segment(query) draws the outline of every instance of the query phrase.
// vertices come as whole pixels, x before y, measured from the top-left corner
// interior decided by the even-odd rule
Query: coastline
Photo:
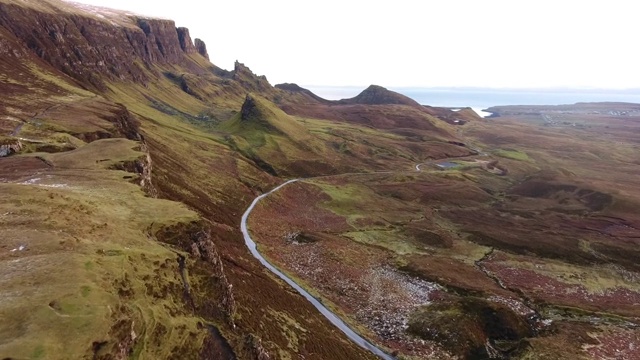
[[[416,100],[420,104],[436,107],[459,108],[472,107],[476,112],[494,106],[517,105],[563,105],[584,102],[617,102],[640,103],[640,89],[619,90],[609,89],[508,89],[486,88],[448,88],[426,87],[387,87],[392,90]],[[353,97],[360,93],[367,86],[326,86],[302,85],[317,95],[328,100],[339,100]],[[485,117],[491,114],[478,113]]]

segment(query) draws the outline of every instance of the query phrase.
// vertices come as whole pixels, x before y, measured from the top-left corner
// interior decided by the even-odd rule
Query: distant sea
[[[623,102],[640,103],[640,89],[620,90],[582,89],[503,89],[481,88],[443,88],[389,87],[389,89],[405,95],[424,105],[455,108],[470,107],[478,112],[489,107],[503,105],[550,105],[573,104],[579,102]],[[330,100],[335,100],[354,97],[366,87],[303,86],[317,95]]]

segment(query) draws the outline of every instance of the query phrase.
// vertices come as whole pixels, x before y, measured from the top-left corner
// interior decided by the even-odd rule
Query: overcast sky
[[[206,42],[212,63],[231,70],[236,59],[244,63],[259,75],[266,75],[271,83],[292,82],[304,85],[365,86],[372,83],[392,87],[406,86],[427,87],[543,87],[640,88],[640,46],[637,41],[638,14],[635,2],[623,0],[591,1],[504,0],[404,0],[382,1],[332,0],[314,1],[273,0],[215,1],[177,0],[78,0],[80,2],[128,10],[147,15],[169,18],[190,29],[192,38],[199,37]]]

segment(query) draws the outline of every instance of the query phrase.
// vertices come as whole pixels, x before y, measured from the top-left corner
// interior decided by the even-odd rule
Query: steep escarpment
[[[43,11],[6,0],[0,3],[0,25],[9,31],[31,51],[57,69],[82,83],[105,89],[105,80],[129,80],[142,83],[149,81],[148,72],[152,64],[176,64],[186,62],[185,54],[195,54],[188,31],[176,29],[174,21],[134,17],[120,15],[121,26],[115,26],[108,20],[95,15],[89,12],[63,13],[52,11]],[[63,6],[58,2],[51,0],[47,4]]]
[[[0,258],[0,268],[7,277],[3,279],[3,290],[16,295],[5,299],[0,305],[3,321],[0,325],[3,340],[0,346],[0,353],[7,358],[38,358],[60,359],[71,356],[81,358],[123,358],[137,352],[156,359],[178,356],[197,358],[206,333],[198,329],[197,323],[183,299],[177,255],[169,249],[158,245],[149,229],[161,229],[179,223],[198,221],[198,215],[180,204],[145,196],[140,187],[127,181],[132,174],[114,169],[125,169],[128,164],[146,156],[135,141],[117,138],[98,140],[74,150],[53,154],[40,154],[35,157],[18,155],[0,160],[2,201],[0,207],[2,215],[3,247],[17,248],[14,252],[3,252]],[[30,204],[28,208],[15,206],[22,200]]]

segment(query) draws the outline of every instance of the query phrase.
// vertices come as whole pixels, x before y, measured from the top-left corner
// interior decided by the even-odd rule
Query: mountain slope
[[[309,90],[301,87],[294,83],[285,83],[281,84],[277,84],[273,87],[285,91],[289,95],[295,95],[293,96],[287,96],[287,102],[318,103],[330,104],[333,103],[329,100],[324,99],[318,96]]]

